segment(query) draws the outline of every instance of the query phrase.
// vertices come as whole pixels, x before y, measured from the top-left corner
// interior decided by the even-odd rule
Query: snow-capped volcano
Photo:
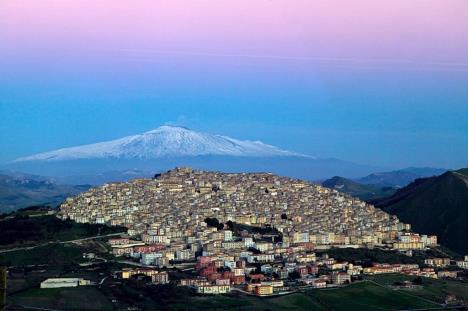
[[[14,162],[39,161],[56,161],[86,159],[103,159],[107,158],[136,159],[149,159],[175,157],[185,157],[211,155],[246,157],[265,157],[288,156],[305,156],[300,154],[280,149],[274,146],[263,143],[259,141],[238,140],[225,136],[215,135],[193,131],[183,127],[169,126],[162,126],[156,129],[146,132],[140,135],[136,135],[114,140],[92,144],[60,149],[20,158]]]

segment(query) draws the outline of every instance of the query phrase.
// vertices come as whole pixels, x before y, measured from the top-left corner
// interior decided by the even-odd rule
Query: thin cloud
[[[421,61],[417,61],[408,59],[376,58],[358,58],[336,57],[304,56],[276,55],[245,54],[227,53],[199,52],[180,51],[172,50],[156,50],[134,49],[118,49],[117,51],[125,52],[140,53],[166,55],[176,55],[199,56],[222,57],[261,59],[289,60],[322,62],[366,64],[403,64],[417,66],[430,66],[434,69],[444,70],[463,71],[468,70],[468,63],[456,62],[449,62],[439,61],[435,62]],[[142,58],[134,60],[149,61],[152,59],[140,59]]]

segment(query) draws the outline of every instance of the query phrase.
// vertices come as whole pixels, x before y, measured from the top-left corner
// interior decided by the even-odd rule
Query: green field
[[[9,248],[41,244],[52,241],[66,241],[101,235],[105,235],[115,233],[127,231],[121,227],[111,227],[103,225],[91,224],[81,224],[68,220],[64,221],[59,219],[53,215],[49,215],[33,217],[16,215],[16,213],[13,217],[0,220],[0,232],[3,232],[0,236],[0,247],[5,248]]]
[[[11,306],[17,305],[25,307],[46,308],[61,310],[113,310],[112,304],[97,288],[89,286],[81,286],[83,287],[71,288],[41,289],[35,288],[25,291],[8,298],[8,305]]]
[[[0,265],[9,266],[45,265],[44,264],[56,266],[61,266],[79,263],[84,261],[82,257],[83,249],[77,246],[62,244],[51,244],[45,246],[27,250],[21,250],[4,253],[0,253]]]
[[[121,291],[125,298],[119,297],[119,301],[124,307],[133,306],[137,306],[144,310],[207,310],[211,311],[218,310],[270,310],[274,311],[287,310],[326,310],[306,294],[298,293],[285,296],[270,298],[262,298],[240,294],[221,295],[209,296],[197,296],[183,288],[176,288],[175,291],[169,292],[165,294],[157,294],[153,296],[151,293],[146,292],[130,291],[127,289]]]
[[[289,310],[293,311],[298,310],[326,310],[310,297],[303,294],[299,293],[280,297],[270,298],[263,298],[242,296],[238,298],[225,296],[213,297],[197,297],[191,300],[189,305],[184,306],[180,304],[171,306],[171,310],[254,310],[269,310],[274,311]]]
[[[437,308],[441,305],[429,302],[421,298],[413,297],[403,293],[368,282],[356,283],[345,288],[341,288],[321,290],[309,290],[303,293],[297,293],[279,297],[265,298],[261,298],[249,296],[219,296],[205,297],[195,296],[182,298],[180,302],[174,301],[166,301],[164,306],[170,310],[269,310],[273,311],[288,310],[334,310],[339,311],[394,310],[418,309]],[[150,302],[147,302],[146,308],[151,310]],[[155,304],[152,309],[158,309]]]
[[[468,301],[468,283],[463,283],[458,281],[445,279],[434,279],[422,278],[422,289],[406,290],[401,290],[401,292],[405,292],[415,296],[434,301],[440,303],[444,302],[446,295],[452,294],[463,300]],[[383,275],[367,277],[367,279],[386,286],[394,284],[396,282],[409,281],[415,279],[413,277],[397,274],[391,274],[389,275]]]
[[[137,307],[143,310],[269,310],[273,311],[288,310],[326,310],[347,311],[429,309],[443,309],[440,304],[428,300],[434,300],[445,283],[429,283],[424,286],[424,290],[417,296],[413,291],[407,292],[386,288],[384,284],[392,284],[403,279],[398,276],[386,276],[386,278],[378,278],[374,279],[378,284],[368,281],[356,283],[344,288],[318,290],[314,289],[303,292],[278,297],[262,298],[233,293],[229,295],[213,296],[198,296],[191,293],[188,289],[177,287],[163,289],[156,287],[143,289],[125,286],[112,289],[108,288],[84,287],[68,289],[41,289],[35,288],[14,294],[7,299],[10,304],[65,310],[74,309],[98,309],[107,310],[117,306],[121,308]],[[467,289],[463,284],[454,282],[448,286],[462,292]],[[118,302],[114,305],[110,300],[115,298]],[[94,301],[92,305],[88,305],[90,300]]]
[[[433,308],[440,307],[440,305],[390,289],[368,282],[361,282],[349,286],[345,288],[329,290],[316,290],[310,294],[323,306],[334,310],[370,310],[390,310],[415,309]]]

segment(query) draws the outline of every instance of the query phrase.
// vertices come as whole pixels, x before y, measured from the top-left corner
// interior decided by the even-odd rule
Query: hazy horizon
[[[379,1],[365,0],[314,2],[306,1],[258,1],[254,3],[203,0],[195,2],[138,0],[133,2],[73,0],[16,1],[4,0],[0,4],[0,164],[20,157],[61,148],[93,143],[139,134],[166,124],[186,126],[194,130],[246,140],[257,140],[285,149],[324,158],[332,158],[389,168],[424,167],[461,168],[468,164],[468,1]]]

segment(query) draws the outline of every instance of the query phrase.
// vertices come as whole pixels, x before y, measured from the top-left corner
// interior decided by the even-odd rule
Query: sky
[[[468,166],[468,2],[464,0],[329,0],[325,1],[303,0],[169,0],[1,0],[0,5],[0,164],[18,157],[69,146],[92,143],[144,132],[165,124],[182,125],[195,130],[243,139],[259,140],[287,149],[320,157],[332,157],[359,163],[395,168],[422,166],[453,168]]]

